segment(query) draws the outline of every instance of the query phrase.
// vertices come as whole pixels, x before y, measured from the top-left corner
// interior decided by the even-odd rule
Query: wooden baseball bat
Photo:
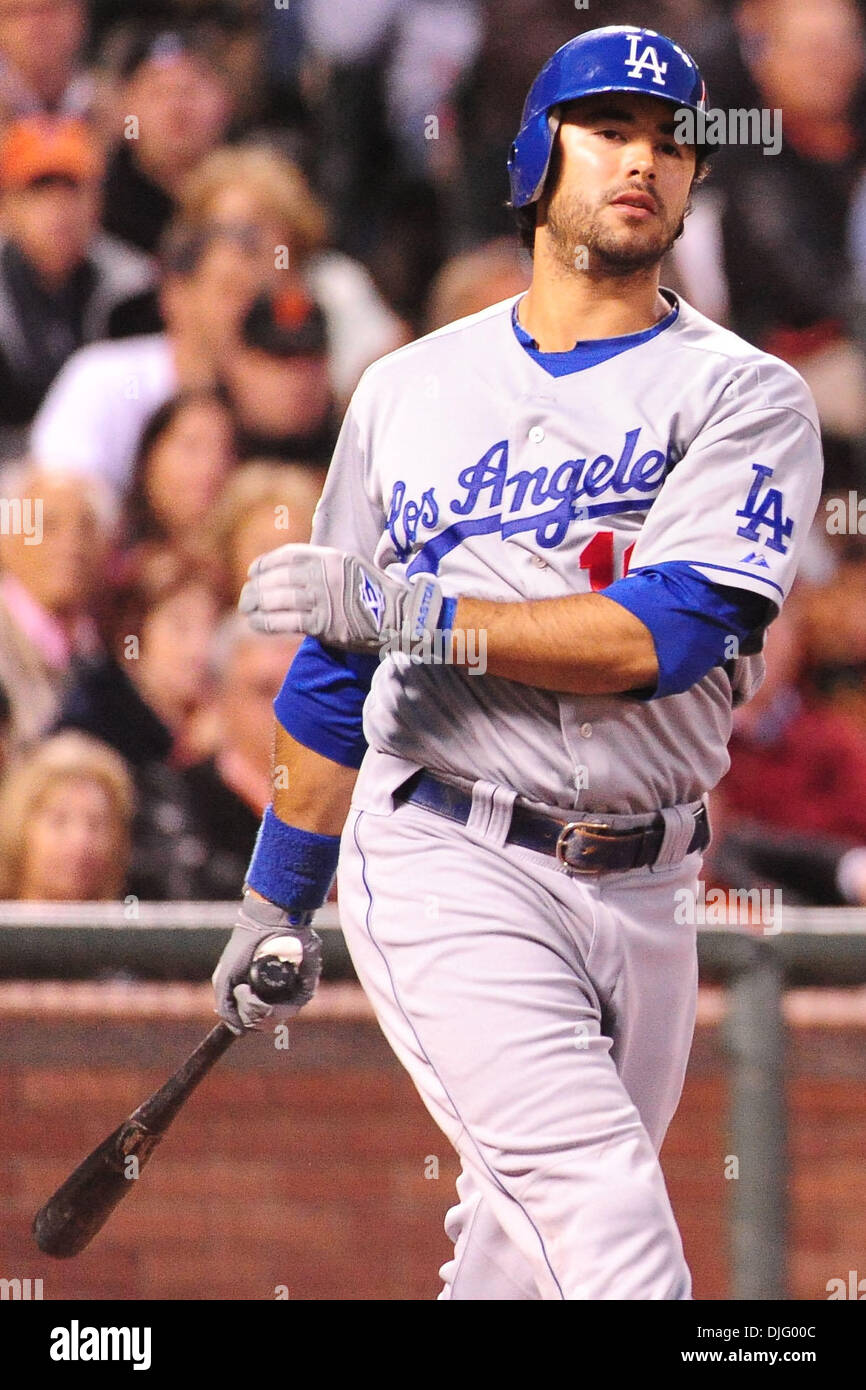
[[[70,1258],[84,1251],[122,1199],[136,1186],[136,1179],[170,1125],[201,1080],[238,1037],[223,1021],[214,1027],[172,1076],[133,1112],[83,1160],[36,1214],[32,1229],[40,1251],[55,1258]],[[261,945],[250,972],[250,983],[258,996],[270,1004],[292,1000],[297,988],[298,943],[296,938],[273,936]]]

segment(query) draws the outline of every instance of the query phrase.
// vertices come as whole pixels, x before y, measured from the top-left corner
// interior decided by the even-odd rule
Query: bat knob
[[[299,969],[303,961],[303,946],[295,935],[274,935],[262,941],[254,953],[249,972],[249,984],[259,999],[268,1004],[293,1002],[299,990],[300,984]]]

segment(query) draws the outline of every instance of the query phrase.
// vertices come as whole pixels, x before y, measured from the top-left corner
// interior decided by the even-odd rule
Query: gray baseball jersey
[[[799,553],[819,501],[822,465],[818,419],[810,392],[794,369],[743,341],[665,290],[674,311],[660,332],[638,335],[627,349],[566,376],[551,376],[518,342],[512,319],[516,298],[450,325],[391,354],[367,370],[352,399],[314,522],[313,542],[351,551],[398,575],[436,573],[446,593],[509,602],[600,590],[629,571],[672,561],[687,562],[711,580],[767,596],[780,606],[793,583]],[[365,708],[364,731],[370,747],[449,776],[503,785],[542,805],[633,815],[696,800],[725,774],[733,699],[748,699],[762,677],[761,656],[732,658],[684,693],[651,700],[549,693],[456,666],[417,664],[398,652],[379,664]]]

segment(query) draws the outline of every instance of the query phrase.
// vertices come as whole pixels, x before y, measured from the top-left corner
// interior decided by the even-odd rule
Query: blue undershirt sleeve
[[[378,655],[355,654],[324,646],[318,639],[306,637],[297,652],[274,703],[275,716],[285,730],[300,743],[334,762],[350,768],[360,768],[367,747],[363,732],[363,708],[379,659]]]
[[[743,588],[724,586],[708,580],[686,562],[670,562],[636,571],[599,591],[633,613],[651,632],[660,668],[656,688],[627,693],[642,699],[656,699],[686,691],[705,677],[715,666],[724,666],[735,658],[761,651],[764,630],[778,610],[770,598]]]

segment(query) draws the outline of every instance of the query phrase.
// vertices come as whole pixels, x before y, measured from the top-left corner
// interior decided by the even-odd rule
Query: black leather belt
[[[572,821],[551,817],[514,802],[506,843],[549,854],[575,873],[591,874],[634,869],[654,864],[660,852],[665,832],[665,819],[659,814],[646,826],[630,829],[616,828],[591,815],[586,819]],[[413,803],[464,825],[468,822],[472,807],[472,794],[422,769],[411,776],[394,794],[395,801]],[[705,849],[711,836],[706,808],[702,805],[694,814],[695,827],[685,854]]]

